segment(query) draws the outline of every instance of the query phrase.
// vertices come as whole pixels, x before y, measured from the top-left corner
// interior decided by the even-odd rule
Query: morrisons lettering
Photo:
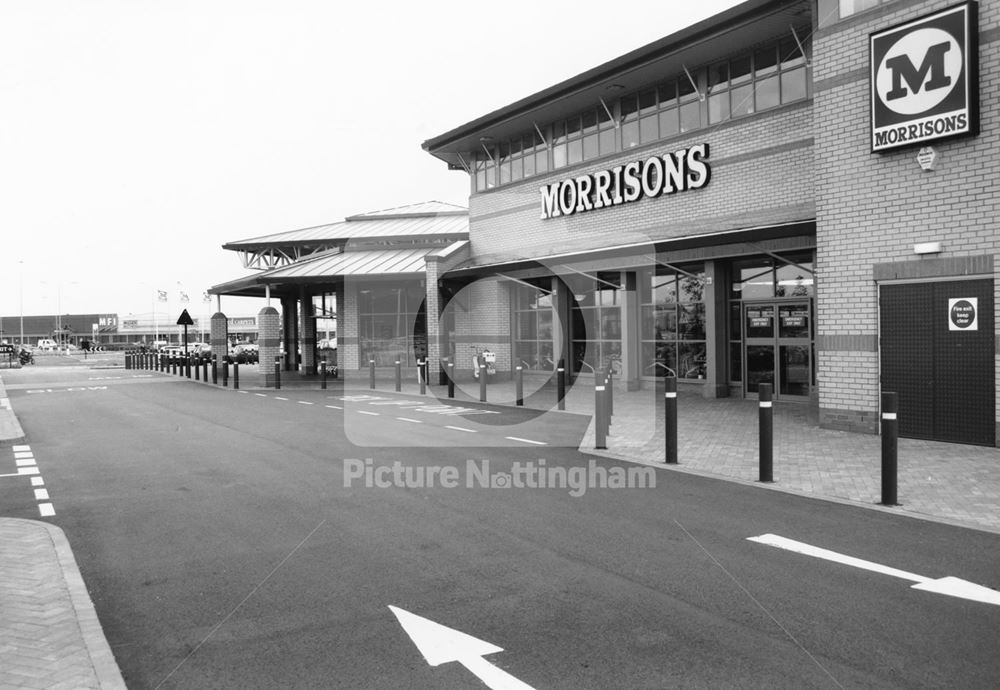
[[[706,186],[710,182],[709,144],[703,143],[676,152],[632,162],[611,169],[551,183],[540,188],[541,202],[541,218],[546,219],[635,202],[645,197],[653,198]]]

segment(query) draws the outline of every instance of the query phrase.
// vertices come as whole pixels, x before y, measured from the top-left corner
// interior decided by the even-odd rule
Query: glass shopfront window
[[[375,286],[359,290],[358,302],[360,353],[362,366],[373,358],[377,366],[393,366],[397,358],[406,366],[415,366],[417,361],[427,356],[426,322],[424,301],[425,297],[424,288],[415,282],[411,285],[388,284]]]
[[[514,349],[515,365],[519,363],[527,369],[551,371],[554,367],[554,351],[553,328],[554,315],[552,295],[550,291],[551,280],[545,279],[538,282],[538,289],[528,285],[514,284]]]
[[[571,292],[573,302],[571,311],[572,371],[578,373],[587,373],[594,369],[621,366],[621,272],[598,272],[595,277],[580,275],[564,276],[562,280]]]
[[[663,267],[641,273],[639,279],[639,291],[641,315],[642,371],[643,376],[664,376],[668,374],[667,368],[683,379],[703,379],[705,375],[706,355],[706,334],[704,292],[704,268],[702,264],[679,266],[683,273]]]

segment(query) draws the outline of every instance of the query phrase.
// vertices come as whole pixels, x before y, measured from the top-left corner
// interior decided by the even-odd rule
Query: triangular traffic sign
[[[176,323],[177,325],[190,326],[194,325],[194,321],[185,308],[181,314]]]

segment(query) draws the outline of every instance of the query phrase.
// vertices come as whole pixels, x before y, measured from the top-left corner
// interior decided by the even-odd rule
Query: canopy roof
[[[230,242],[223,245],[223,249],[236,251],[269,247],[282,247],[341,244],[351,239],[366,238],[387,240],[432,235],[460,235],[468,233],[468,210],[464,207],[437,201],[430,201],[401,207],[349,216],[343,221]]]
[[[397,277],[416,277],[426,272],[426,257],[431,254],[446,255],[448,251],[468,243],[468,211],[463,207],[435,201],[349,216],[341,222],[258,237],[225,244],[224,248],[238,251],[243,255],[245,267],[266,269],[254,274],[213,286],[209,293],[246,296],[263,296],[268,285],[274,294],[282,294],[284,286],[295,286],[295,292],[302,284],[333,285],[349,277],[363,276],[373,279]]]

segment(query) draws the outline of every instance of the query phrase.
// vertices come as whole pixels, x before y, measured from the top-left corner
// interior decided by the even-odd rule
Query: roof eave
[[[448,163],[457,163],[457,153],[447,148],[463,139],[559,100],[609,81],[630,70],[668,56],[687,46],[727,32],[767,9],[796,4],[800,0],[748,0],[738,5],[598,66],[442,134],[424,141],[422,146],[425,151]]]

